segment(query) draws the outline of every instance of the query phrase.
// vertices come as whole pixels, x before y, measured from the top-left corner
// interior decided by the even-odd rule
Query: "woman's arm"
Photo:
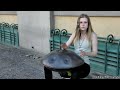
[[[81,51],[81,55],[79,56],[97,56],[98,49],[98,45],[97,36],[94,32],[92,35],[92,52],[87,52]]]
[[[73,33],[70,37],[67,42],[62,45],[63,50],[64,49],[67,49],[72,43],[74,39],[75,35],[75,33]]]

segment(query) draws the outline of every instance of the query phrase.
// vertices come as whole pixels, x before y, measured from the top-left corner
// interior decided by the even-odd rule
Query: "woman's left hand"
[[[86,56],[86,52],[85,52],[81,50],[80,55],[81,57]]]

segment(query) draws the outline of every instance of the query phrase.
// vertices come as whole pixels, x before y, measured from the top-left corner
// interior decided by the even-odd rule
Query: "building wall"
[[[49,50],[50,48],[49,43],[50,35],[51,23],[54,24],[53,27],[61,29],[67,29],[69,33],[71,33],[75,30],[76,26],[76,22],[78,17],[80,13],[76,11],[75,15],[70,15],[71,13],[73,14],[73,11],[65,11],[63,14],[63,11],[59,12],[60,11],[56,11],[52,14],[55,15],[51,17],[50,12],[51,11],[17,11],[17,13],[15,14],[9,14],[11,13],[6,14],[6,12],[0,12],[0,22],[16,23],[18,24],[19,38],[20,46],[23,47],[30,49],[32,49],[33,46],[35,48],[32,50],[35,50],[39,52],[45,53],[45,54],[50,52]],[[89,15],[90,15],[91,22],[94,30],[97,34],[98,36],[102,37],[106,37],[110,34],[113,34],[116,38],[120,38],[120,29],[120,12],[111,12],[103,14],[103,12],[101,13],[93,12],[89,12],[89,14],[87,11],[83,13],[87,13]],[[80,12],[82,13],[84,12]]]
[[[50,38],[50,11],[18,11],[17,13],[18,17],[19,31],[19,36],[20,46],[25,48],[32,49],[41,53],[46,54],[50,52],[49,40]],[[34,48],[34,49],[32,48],[33,46]]]
[[[13,23],[17,24],[17,15],[12,15],[0,14],[0,23],[4,22],[7,23],[12,24]]]
[[[113,34],[116,38],[120,38],[120,16],[104,16],[106,17],[100,16],[90,16],[91,22],[94,30],[97,34],[97,35],[102,37],[106,37],[110,34]],[[72,33],[75,29],[76,28],[76,24],[78,16],[57,16],[59,15],[55,16],[55,28],[63,29],[67,29],[68,31],[68,32]]]

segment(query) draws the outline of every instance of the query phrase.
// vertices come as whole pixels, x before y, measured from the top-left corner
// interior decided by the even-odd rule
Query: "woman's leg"
[[[52,71],[45,67],[44,66],[44,71],[45,79],[52,79]]]
[[[70,71],[68,72],[71,72],[71,76],[68,75],[67,71],[65,72],[59,72],[60,76],[63,77],[68,78],[68,77],[72,79],[77,79],[84,78],[88,76],[90,72],[90,65],[89,65],[86,63],[83,64],[83,65],[73,69]]]
[[[72,74],[71,79],[77,79],[84,78],[88,76],[90,72],[90,65],[89,65],[85,63],[83,65],[73,69],[71,72]]]
[[[89,65],[86,63],[84,63],[81,67],[80,66],[78,70],[80,71],[78,71],[79,77],[80,78],[84,78],[88,76],[90,72],[90,65]]]

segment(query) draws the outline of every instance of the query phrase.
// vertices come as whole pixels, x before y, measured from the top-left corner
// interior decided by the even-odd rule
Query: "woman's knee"
[[[79,66],[78,74],[79,78],[84,78],[88,76],[90,72],[90,65],[89,65],[85,63],[80,67]]]

